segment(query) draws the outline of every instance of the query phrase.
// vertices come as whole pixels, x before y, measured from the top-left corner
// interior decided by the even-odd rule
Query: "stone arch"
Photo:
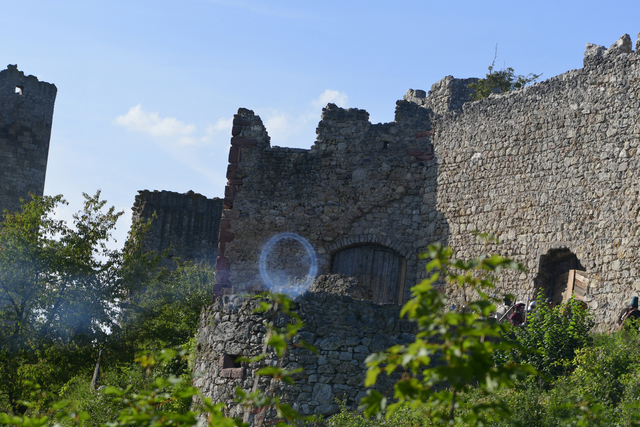
[[[370,235],[348,236],[340,237],[326,247],[329,253],[332,254],[341,249],[349,246],[371,244],[385,246],[394,250],[408,260],[415,257],[412,246],[408,244],[398,241],[391,237],[372,234]]]
[[[561,296],[566,289],[567,283],[563,278],[572,270],[587,271],[577,257],[568,247],[551,249],[545,254],[540,256],[539,262],[538,273],[534,281],[534,288],[536,296],[540,291],[547,297],[551,298],[556,303],[561,302],[562,298]]]
[[[392,247],[376,242],[368,242],[364,241],[348,244],[331,252],[330,269],[332,274],[342,274],[356,278],[364,288],[370,290],[371,299],[374,303],[383,304],[398,304],[403,302],[405,293],[405,284],[407,280],[407,257]]]

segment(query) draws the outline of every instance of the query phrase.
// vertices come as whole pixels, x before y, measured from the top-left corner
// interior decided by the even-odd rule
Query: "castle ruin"
[[[55,85],[39,81],[34,75],[27,76],[17,69],[17,65],[8,65],[7,69],[0,72],[0,215],[5,209],[14,212],[19,210],[21,205],[20,199],[30,200],[29,194],[43,196],[54,107],[57,90]]]
[[[260,118],[252,111],[240,108],[234,119],[218,250],[216,294],[235,293],[263,287],[258,265],[261,248],[275,233],[294,232],[308,240],[317,252],[318,274],[341,273],[358,277],[372,288],[375,303],[400,303],[408,297],[410,287],[426,276],[418,254],[437,241],[450,245],[460,258],[498,252],[526,265],[527,273],[503,277],[498,289],[524,300],[539,290],[551,295],[558,280],[570,271],[580,271],[588,284],[582,296],[591,307],[601,328],[613,326],[615,314],[640,287],[636,261],[640,258],[639,195],[640,74],[638,44],[634,53],[628,34],[608,48],[588,44],[583,67],[528,87],[469,103],[468,80],[445,77],[428,92],[412,89],[397,103],[394,123],[371,124],[365,110],[339,108],[331,103],[324,109],[311,150],[274,147]],[[494,232],[502,244],[485,246],[471,232]],[[445,289],[452,301],[463,300],[458,289]]]
[[[140,221],[145,222],[151,220],[151,226],[146,232],[142,243],[144,252],[156,251],[160,253],[168,249],[164,264],[168,266],[174,266],[174,260],[201,262],[213,266],[217,256],[218,236],[222,206],[222,200],[218,198],[209,199],[202,195],[190,191],[184,194],[167,191],[154,191],[144,190],[137,193],[133,208],[133,223]]]
[[[412,329],[397,319],[398,304],[408,298],[410,287],[427,275],[417,255],[431,243],[439,241],[451,246],[459,258],[501,252],[526,266],[527,272],[501,276],[497,291],[524,298],[539,290],[555,297],[568,292],[556,286],[568,277],[582,277],[582,297],[593,311],[600,331],[612,328],[617,313],[640,288],[638,263],[640,252],[640,41],[633,52],[628,34],[609,47],[587,45],[583,67],[522,89],[469,103],[468,81],[447,77],[432,86],[430,93],[411,89],[397,104],[394,123],[371,124],[365,110],[339,108],[331,103],[323,111],[314,145],[308,150],[272,146],[267,131],[255,112],[241,108],[234,118],[217,259],[216,302],[202,312],[194,370],[199,376],[195,383],[215,403],[224,401],[231,415],[241,415],[241,408],[233,401],[235,387],[250,389],[255,379],[255,367],[235,362],[237,356],[256,356],[262,347],[264,336],[263,318],[250,310],[256,302],[237,294],[263,287],[259,264],[261,250],[274,234],[293,231],[308,240],[317,252],[318,274],[347,273],[370,288],[370,301],[314,290],[298,298],[300,316],[306,324],[301,336],[320,351],[319,357],[297,348],[280,361],[272,354],[260,363],[267,365],[281,364],[286,368],[305,367],[293,385],[278,390],[278,396],[306,414],[331,415],[339,410],[333,398],[340,398],[352,409],[363,394],[364,354],[411,340]],[[502,244],[484,244],[471,232],[495,232]],[[464,300],[456,287],[442,289],[453,302]],[[286,245],[279,249],[284,258],[296,252]]]
[[[600,331],[612,328],[620,308],[640,290],[637,262],[640,258],[640,41],[633,51],[630,37],[626,34],[609,48],[587,44],[583,67],[525,88],[470,103],[468,84],[476,80],[445,77],[428,91],[409,90],[397,104],[393,123],[371,124],[367,111],[327,105],[322,114],[315,143],[309,150],[273,146],[260,117],[242,107],[234,117],[224,200],[210,200],[194,193],[140,192],[133,207],[137,218],[156,218],[144,242],[148,250],[174,249],[170,256],[216,263],[215,304],[203,310],[194,370],[203,374],[196,382],[215,402],[226,402],[234,412],[232,390],[253,384],[255,372],[235,361],[236,355],[254,356],[264,343],[263,319],[252,312],[254,300],[233,295],[264,288],[258,265],[262,248],[276,233],[293,232],[307,239],[316,251],[319,274],[343,274],[358,279],[358,297],[328,292],[311,292],[299,298],[300,314],[307,325],[302,335],[320,350],[320,358],[297,350],[288,355],[285,368],[305,367],[292,389],[283,390],[283,400],[295,401],[302,412],[329,415],[336,412],[335,396],[355,405],[363,393],[362,377],[366,353],[411,340],[412,328],[398,319],[399,305],[408,298],[411,286],[425,277],[424,264],[417,256],[433,241],[450,245],[460,258],[490,253],[504,254],[527,266],[527,272],[501,276],[497,291],[524,299],[539,290],[555,297],[567,294],[558,284],[572,275],[583,277],[583,298],[593,311]],[[0,209],[18,210],[20,197],[43,192],[56,88],[10,66],[0,74]],[[483,244],[471,232],[494,232],[502,244]],[[452,301],[462,303],[464,297],[456,287],[442,289]],[[276,249],[287,256],[299,251],[293,244]]]

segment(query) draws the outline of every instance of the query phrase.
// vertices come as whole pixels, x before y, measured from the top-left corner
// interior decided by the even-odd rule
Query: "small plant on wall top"
[[[469,84],[467,87],[476,91],[470,95],[470,100],[479,100],[487,97],[493,93],[504,93],[515,89],[519,89],[529,84],[536,82],[542,74],[536,74],[530,73],[526,76],[522,75],[515,75],[514,69],[510,67],[499,70],[495,70],[495,62],[497,55],[497,44],[493,62],[488,68],[489,71],[484,79],[479,79],[478,82]]]

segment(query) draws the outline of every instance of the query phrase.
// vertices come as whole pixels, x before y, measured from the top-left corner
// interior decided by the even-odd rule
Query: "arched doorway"
[[[331,262],[331,273],[355,277],[363,286],[371,289],[372,301],[379,304],[393,303],[398,304],[402,302],[406,275],[406,259],[397,252],[390,248],[380,245],[366,244],[344,248],[334,253]]]
[[[589,280],[584,268],[575,254],[571,252],[568,248],[558,248],[549,251],[540,257],[538,274],[535,280],[535,284],[536,294],[542,292],[547,297],[551,298],[554,303],[562,303],[569,299],[573,293],[580,299],[584,297]]]

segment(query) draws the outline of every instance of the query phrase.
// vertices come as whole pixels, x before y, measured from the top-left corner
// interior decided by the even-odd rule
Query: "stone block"
[[[333,399],[333,393],[331,385],[328,384],[316,383],[313,388],[312,396],[312,400],[316,401],[320,403],[331,403]]]
[[[251,121],[248,119],[239,117],[235,117],[233,120],[233,125],[236,126],[249,126],[251,125]]]
[[[229,151],[229,157],[228,159],[229,163],[240,163],[241,159],[241,148],[238,146],[231,146],[230,150]]]

